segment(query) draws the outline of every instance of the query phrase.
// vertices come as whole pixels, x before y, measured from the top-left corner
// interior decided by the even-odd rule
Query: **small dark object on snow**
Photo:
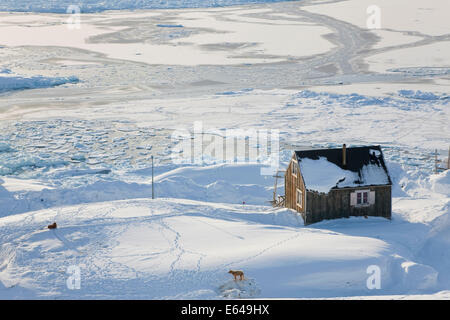
[[[52,223],[54,224],[48,225],[48,229],[56,229],[57,227],[57,226],[56,222]]]

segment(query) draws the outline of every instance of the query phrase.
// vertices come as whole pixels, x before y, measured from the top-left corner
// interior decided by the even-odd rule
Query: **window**
[[[292,175],[297,175],[296,165],[294,161],[293,161],[291,165],[292,167]]]
[[[354,192],[350,193],[350,205],[353,206],[367,206],[375,204],[375,191],[365,190],[357,190]]]
[[[356,192],[357,196],[357,201],[355,202],[359,205],[361,205],[368,204],[369,202],[368,200],[369,196],[369,192],[367,191]]]
[[[363,192],[363,204],[367,204],[368,202],[368,192]]]
[[[296,196],[296,202],[298,206],[302,207],[303,198],[302,195],[302,191],[299,189],[297,189]]]

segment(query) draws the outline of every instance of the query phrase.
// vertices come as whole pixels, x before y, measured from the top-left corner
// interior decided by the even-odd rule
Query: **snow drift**
[[[444,171],[444,172],[430,176],[430,181],[432,190],[438,193],[442,194],[446,196],[450,196],[450,170],[449,170]]]
[[[65,84],[75,83],[80,82],[78,78],[74,76],[68,77],[53,77],[36,76],[27,78],[18,76],[4,77],[0,77],[0,93],[11,91],[29,89],[41,88],[45,88],[57,86]]]

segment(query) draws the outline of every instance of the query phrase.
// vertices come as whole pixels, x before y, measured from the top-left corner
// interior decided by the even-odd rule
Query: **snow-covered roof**
[[[333,188],[359,187],[363,186],[380,185],[390,185],[391,181],[383,157],[380,146],[371,146],[367,147],[346,147],[346,165],[343,164],[343,148],[331,149],[320,149],[297,151],[295,153],[305,185],[307,189],[327,193]]]

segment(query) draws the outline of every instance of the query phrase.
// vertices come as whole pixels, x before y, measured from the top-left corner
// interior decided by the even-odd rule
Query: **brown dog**
[[[57,226],[56,222],[52,223],[54,224],[48,225],[48,229],[56,229],[57,227]]]
[[[236,271],[230,270],[228,273],[232,274],[234,276],[234,280],[236,281],[238,276],[240,277],[240,281],[244,280],[244,275],[243,271],[238,270]]]

